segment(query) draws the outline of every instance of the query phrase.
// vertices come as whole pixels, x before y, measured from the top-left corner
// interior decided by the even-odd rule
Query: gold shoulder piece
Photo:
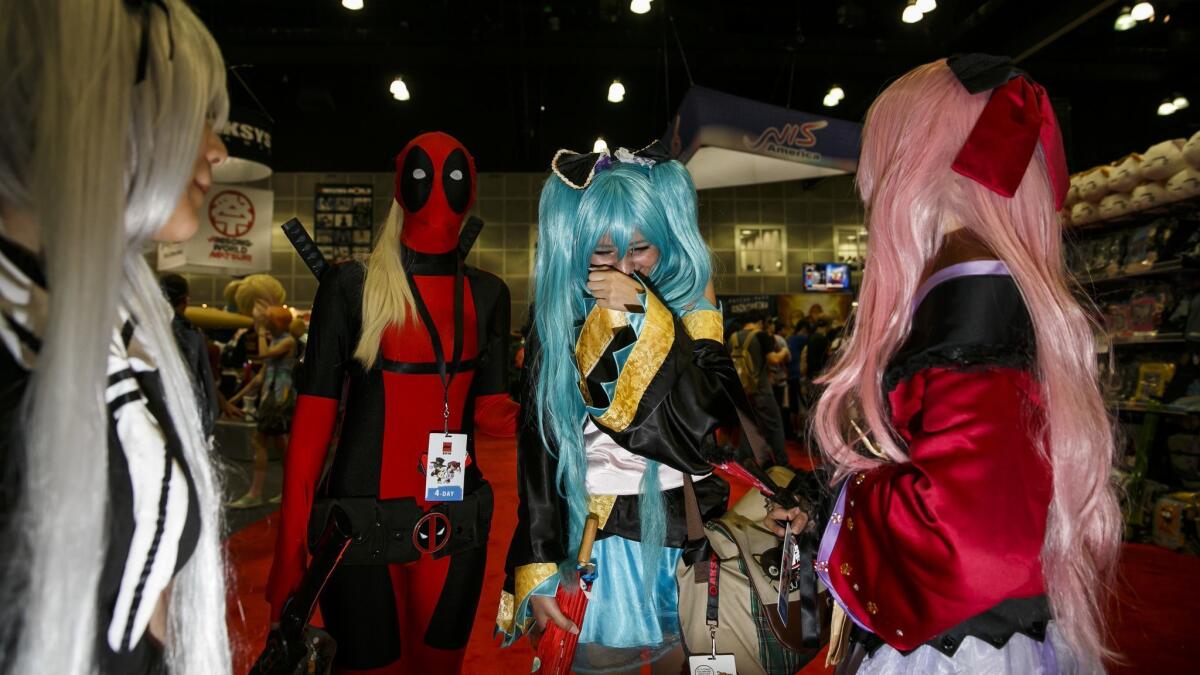
[[[715,310],[698,310],[687,314],[681,319],[690,337],[694,339],[706,339],[723,342],[723,321],[722,312]]]

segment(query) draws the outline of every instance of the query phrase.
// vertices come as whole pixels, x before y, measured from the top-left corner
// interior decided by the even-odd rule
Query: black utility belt
[[[354,565],[405,564],[427,555],[437,559],[486,544],[493,508],[493,494],[489,483],[485,482],[460,502],[446,502],[437,504],[425,512],[413,498],[380,499],[373,497],[325,497],[316,500],[308,525],[308,543],[310,550],[314,548],[333,509],[341,510],[349,520],[352,540],[340,564]]]

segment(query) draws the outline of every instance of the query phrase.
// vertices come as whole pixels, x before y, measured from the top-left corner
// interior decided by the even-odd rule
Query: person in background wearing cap
[[[209,357],[207,344],[204,336],[186,317],[184,313],[188,307],[190,290],[188,281],[180,274],[166,274],[160,280],[160,285],[174,312],[171,326],[185,363],[192,374],[197,388],[197,398],[201,405],[201,419],[206,434],[211,436],[218,411],[232,417],[240,417],[244,414],[237,408],[229,404],[216,388]]]

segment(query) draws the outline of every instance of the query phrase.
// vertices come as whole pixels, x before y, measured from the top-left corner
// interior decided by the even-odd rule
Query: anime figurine
[[[687,539],[684,517],[685,494],[691,488],[705,520],[724,512],[729,486],[711,472],[714,428],[736,418],[729,391],[742,391],[735,369],[723,347],[721,314],[715,307],[710,282],[710,254],[697,231],[695,191],[686,168],[650,147],[642,151],[580,155],[566,151],[557,153],[541,196],[536,266],[534,327],[528,340],[518,452],[518,524],[506,559],[506,583],[496,622],[508,645],[526,632],[537,641],[550,621],[568,631],[573,625],[553,598],[559,583],[571,583],[564,560],[574,560],[587,514],[597,515],[601,531],[592,551],[598,571],[580,631],[573,670],[580,673],[625,670],[652,661],[656,672],[677,672],[682,660],[674,573]]]
[[[465,266],[458,233],[475,195],[475,162],[460,142],[438,131],[414,138],[397,157],[395,202],[369,262],[337,265],[322,276],[315,301],[305,354],[295,385],[299,395],[285,467],[282,518],[267,595],[277,618],[287,597],[296,589],[305,571],[307,531],[320,531],[332,503],[349,513],[359,536],[320,597],[322,615],[337,644],[336,672],[400,673],[413,666],[439,673],[458,673],[482,585],[493,494],[474,458],[473,432],[513,437],[517,405],[505,394],[510,302],[508,289],[495,275]],[[453,435],[464,435],[458,501],[436,502],[427,499],[426,457]],[[326,481],[317,485],[337,420],[339,400],[345,407],[337,449]]]
[[[1086,313],[1072,296],[1062,259],[1062,236],[1056,215],[1069,186],[1060,135],[1045,90],[1003,58],[972,54],[920,66],[891,84],[872,105],[866,119],[857,181],[870,216],[867,266],[853,330],[842,353],[823,380],[826,388],[815,411],[815,438],[841,486],[815,562],[818,573],[854,626],[851,648],[839,672],[881,672],[1097,673],[1106,654],[1103,613],[1119,547],[1120,515],[1109,477],[1114,451],[1112,428],[1097,381],[1094,339]]]

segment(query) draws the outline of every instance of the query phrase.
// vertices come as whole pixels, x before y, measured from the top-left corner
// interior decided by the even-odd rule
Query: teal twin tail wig
[[[586,416],[574,353],[577,331],[588,311],[587,281],[591,254],[606,233],[622,258],[636,233],[659,250],[659,259],[649,279],[676,317],[701,301],[711,275],[711,255],[698,230],[696,190],[686,169],[677,161],[660,162],[651,167],[614,161],[613,168],[597,172],[585,190],[572,189],[553,174],[546,180],[539,203],[539,237],[535,259],[534,324],[542,348],[531,368],[535,383],[534,401],[543,443],[558,450],[557,489],[569,504],[569,561],[578,547],[589,504],[585,484],[587,464],[582,435]],[[666,516],[656,461],[649,461],[640,488],[640,523],[644,570],[650,573],[658,565],[666,532]]]

